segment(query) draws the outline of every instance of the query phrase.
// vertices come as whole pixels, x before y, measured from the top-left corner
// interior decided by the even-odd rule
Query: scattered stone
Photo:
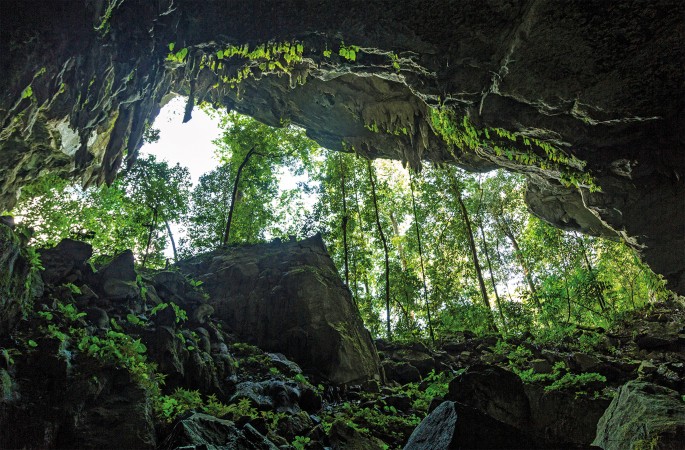
[[[542,374],[547,374],[553,372],[553,366],[548,360],[544,359],[535,359],[530,362],[531,367],[535,373]]]
[[[657,366],[655,365],[650,361],[642,361],[639,366],[638,369],[638,373],[641,377],[642,376],[648,375],[656,372],[657,370]]]
[[[402,385],[409,383],[421,381],[421,375],[417,368],[407,362],[397,362],[389,360],[382,361],[382,367],[384,371],[386,379],[389,381],[394,381]]]
[[[140,295],[140,287],[134,282],[117,279],[107,279],[102,286],[104,296],[110,300],[117,301],[128,300],[138,298]]]
[[[380,450],[387,447],[385,443],[377,438],[364,435],[350,426],[342,419],[339,419],[334,421],[328,434],[328,438],[330,442],[330,450]]]
[[[192,415],[178,422],[174,427],[171,433],[161,447],[166,450],[191,450],[218,450],[227,448],[239,450],[277,450],[276,446],[251,426],[247,425],[240,431],[233,422],[216,418],[216,417],[201,413],[193,413]]]
[[[599,366],[602,362],[600,359],[592,355],[585,353],[578,353],[572,353],[572,359],[574,363],[579,367],[580,372],[591,372]]]
[[[284,355],[280,353],[266,353],[266,355],[270,360],[273,366],[285,373],[300,374],[302,373],[302,370],[295,362],[291,361]]]

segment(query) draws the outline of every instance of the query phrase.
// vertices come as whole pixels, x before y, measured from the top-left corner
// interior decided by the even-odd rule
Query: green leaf
[[[28,340],[27,343],[30,347],[35,348],[38,346],[37,342],[33,340]]]
[[[168,44],[169,51],[172,52],[173,52],[173,51],[175,47],[175,42],[172,42]]]

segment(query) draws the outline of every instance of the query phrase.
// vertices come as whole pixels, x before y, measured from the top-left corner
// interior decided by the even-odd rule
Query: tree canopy
[[[110,255],[131,247],[140,266],[159,267],[169,263],[168,248],[183,257],[225,246],[321,234],[366,323],[374,335],[397,339],[441,339],[463,329],[483,333],[533,333],[552,337],[575,326],[605,327],[624,313],[665,295],[662,281],[645,266],[634,251],[623,244],[555,229],[526,211],[523,178],[500,170],[482,174],[469,174],[453,166],[426,165],[420,173],[411,172],[392,161],[368,161],[349,148],[344,153],[321,149],[300,129],[286,125],[275,129],[237,113],[218,113],[222,134],[215,142],[218,166],[192,187],[187,169],[146,156],[109,186],[79,190],[63,180],[47,176],[25,190],[15,212],[35,245],[54,245],[66,236],[91,242],[97,255]],[[180,226],[182,232],[176,238],[171,231]]]

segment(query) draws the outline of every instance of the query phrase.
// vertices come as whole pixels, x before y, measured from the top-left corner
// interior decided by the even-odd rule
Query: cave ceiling
[[[122,165],[134,162],[146,124],[151,124],[169,93],[189,96],[189,106],[205,101],[242,112],[274,126],[292,123],[306,128],[308,135],[327,148],[396,159],[416,168],[424,161],[455,164],[476,172],[501,167],[527,175],[526,200],[532,212],[558,227],[624,240],[638,250],[653,269],[667,278],[670,288],[685,294],[685,212],[684,97],[685,7],[680,0],[600,2],[540,0],[404,1],[289,1],[93,0],[27,3],[16,0],[4,0],[0,8],[0,69],[5,88],[0,93],[0,209],[11,208],[21,187],[50,171],[82,180],[84,185],[111,182]],[[449,111],[458,123],[464,118],[477,130],[506,130],[523,153],[523,139],[545,143],[582,162],[600,192],[593,192],[583,183],[569,186],[559,182],[562,175],[555,167],[528,164],[497,154],[487,144],[464,150],[446,144],[431,118],[435,110]],[[284,44],[301,46],[292,60],[277,59],[282,68],[239,55],[219,58],[219,50],[271,48]],[[244,80],[235,80],[241,70],[248,70]]]

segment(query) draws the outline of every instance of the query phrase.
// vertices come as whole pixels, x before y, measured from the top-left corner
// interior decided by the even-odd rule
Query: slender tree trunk
[[[452,187],[458,202],[467,233],[468,241],[471,253],[473,266],[476,272],[478,282],[481,293],[483,303],[487,310],[488,314],[489,326],[493,331],[498,332],[494,319],[479,261],[471,224],[466,207],[463,201],[461,190],[457,184],[456,178],[453,173],[451,176]]]
[[[148,237],[141,267],[144,269],[146,267],[146,263],[148,258],[149,250],[152,240],[153,233],[157,226],[157,216],[158,212],[155,208],[153,211],[153,217],[152,222],[149,229]]]
[[[495,219],[502,231],[511,243],[513,248],[516,259],[521,267],[527,284],[528,284],[531,295],[534,300],[538,311],[542,308],[540,300],[537,295],[537,289],[532,279],[532,275],[529,269],[519,245],[518,241],[502,213],[500,217]]]
[[[421,274],[422,278],[424,303],[426,308],[427,318],[430,338],[433,343],[435,342],[435,338],[431,314],[431,310],[428,298],[426,278],[425,271],[421,235],[418,220],[417,208],[415,199],[415,195],[411,170],[409,171],[410,181],[410,187],[413,211],[415,228],[417,240],[419,254]]]
[[[230,207],[227,221],[226,226],[222,240],[222,245],[227,245],[229,241],[231,225],[236,201],[236,197],[241,175],[242,171],[249,161],[251,157],[255,152],[254,146],[248,152],[238,168],[235,181],[233,187],[231,199],[231,203]]]
[[[397,242],[401,265],[403,271],[407,271],[407,260],[403,245],[400,236],[399,225],[397,220],[393,211],[390,212],[390,217],[393,230],[394,233],[398,238]]]
[[[342,202],[343,212],[341,228],[342,227],[344,254],[344,260],[345,282],[349,288],[349,259],[347,237],[347,229],[348,219],[346,199],[345,174],[345,166],[344,166],[342,153],[339,153],[339,157],[341,176],[341,184]]]
[[[171,243],[174,256],[174,262],[178,262],[177,250],[174,238],[168,221],[164,220],[165,224],[170,240]]]
[[[586,247],[581,237],[575,234],[576,241],[578,242],[582,252],[587,269],[590,275],[592,289],[598,301],[600,307],[603,312],[606,308],[606,300],[603,293],[601,288],[598,284],[596,278],[596,274],[592,265],[589,259]]]
[[[390,317],[390,288],[389,265],[389,254],[387,241],[382,229],[379,212],[376,192],[376,188],[371,160],[367,160],[368,171],[372,192],[372,196],[374,205],[375,215],[378,232],[384,248],[385,264],[385,289],[386,311],[387,340],[391,340],[392,336],[391,332]]]
[[[494,277],[493,272],[491,261],[489,255],[489,251],[485,234],[482,222],[479,225],[481,233],[483,244],[483,248],[489,272],[490,278],[491,283],[495,297],[500,317],[506,332],[507,327],[507,323],[505,318],[501,304],[501,300],[499,296]]]

